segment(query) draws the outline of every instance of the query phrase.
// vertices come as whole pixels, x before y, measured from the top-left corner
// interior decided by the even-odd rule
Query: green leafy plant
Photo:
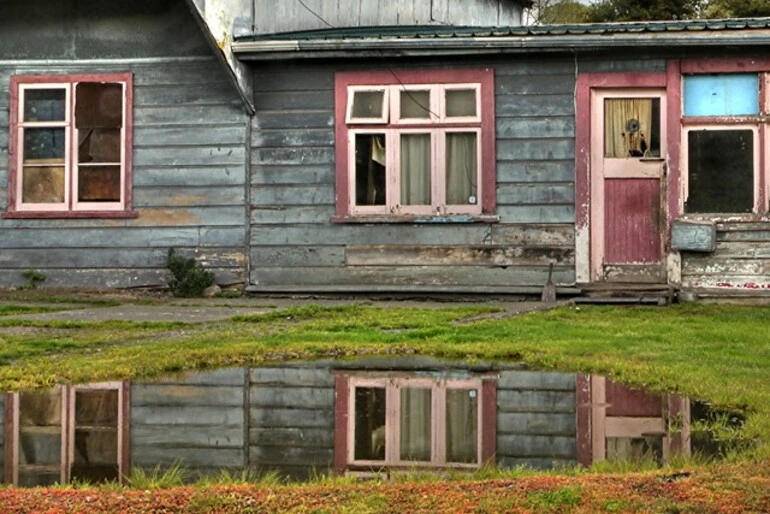
[[[28,281],[21,287],[24,289],[36,289],[39,284],[45,281],[47,277],[41,272],[37,270],[33,269],[29,269],[22,272],[22,277]]]
[[[186,471],[180,464],[174,463],[173,465],[164,469],[159,465],[154,467],[149,473],[140,467],[136,467],[132,468],[127,481],[130,488],[143,490],[154,489],[161,489],[179,486],[183,485],[185,481]]]
[[[213,273],[205,269],[197,263],[194,258],[186,258],[176,255],[175,250],[171,247],[168,251],[166,265],[172,274],[172,278],[169,282],[169,288],[175,296],[184,297],[200,297],[205,289],[214,284],[215,278]]]

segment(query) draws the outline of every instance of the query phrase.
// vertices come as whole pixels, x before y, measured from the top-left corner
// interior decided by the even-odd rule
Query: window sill
[[[132,210],[130,211],[36,211],[22,211],[6,212],[1,216],[5,219],[133,219],[138,218],[140,212]]]
[[[368,224],[374,223],[387,224],[457,224],[480,223],[496,223],[500,221],[499,215],[468,215],[458,214],[456,215],[428,216],[424,215],[336,215],[331,218],[331,222],[341,224],[348,223],[355,224],[353,223]]]

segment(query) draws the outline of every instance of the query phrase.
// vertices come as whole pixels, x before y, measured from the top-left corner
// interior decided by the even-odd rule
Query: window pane
[[[447,462],[464,463],[477,463],[478,459],[478,393],[476,389],[446,389],[446,454]]]
[[[686,213],[740,213],[753,211],[754,198],[754,132],[750,130],[694,130],[688,132],[688,185],[689,193],[685,208]]]
[[[400,459],[406,461],[431,461],[431,390],[426,388],[401,388],[400,393],[401,408],[400,413]]]
[[[22,178],[22,203],[36,204],[37,203],[64,203],[65,178],[65,170],[63,166],[24,166]]]
[[[57,393],[19,393],[19,484],[24,486],[49,485],[60,481],[62,423],[61,414],[61,394]]]
[[[45,121],[65,121],[66,91],[63,89],[26,89],[24,92],[24,121],[30,121],[34,122]]]
[[[119,202],[121,198],[121,170],[120,166],[81,166],[79,169],[78,186],[78,201],[85,202]]]
[[[78,162],[83,163],[93,162],[106,163],[117,163],[121,162],[121,133],[120,129],[83,129],[78,132]]]
[[[351,118],[375,118],[379,119],[383,117],[383,113],[384,91],[354,91]]]
[[[605,157],[612,158],[641,157],[661,157],[660,134],[660,98],[614,98],[605,100]]]
[[[606,438],[606,458],[608,461],[621,462],[654,462],[659,464],[663,462],[663,438],[659,436],[649,436],[651,437],[629,438],[610,437]]]
[[[385,205],[386,195],[386,151],[384,134],[357,134],[355,138],[356,204],[364,206]]]
[[[448,205],[472,205],[478,203],[477,192],[477,133],[464,133],[455,132],[446,134],[446,201]]]
[[[107,83],[81,83],[76,85],[75,114],[75,126],[79,129],[106,128],[120,128],[122,124],[123,100],[123,88],[121,84]]]
[[[755,74],[725,74],[723,75],[703,75],[685,76],[684,81],[684,116],[720,116],[753,115],[759,114],[759,76]]]
[[[445,111],[447,117],[473,117],[477,116],[476,107],[476,89],[468,90],[447,90],[445,94],[446,107]]]
[[[94,482],[114,480],[119,479],[118,456],[118,390],[109,390],[107,391],[75,391],[75,414],[74,459],[72,463],[72,478]]]
[[[412,91],[402,90],[400,93],[400,118],[429,119],[431,114],[430,105],[430,91]]]
[[[400,172],[401,198],[401,205],[431,205],[431,134],[403,134],[400,138],[400,154],[401,168]]]
[[[23,151],[24,163],[37,163],[43,159],[47,160],[56,159],[62,162],[65,156],[65,129],[63,128],[30,128],[24,129],[24,144]]]
[[[386,395],[385,389],[372,387],[367,388],[357,387],[355,391],[355,415],[354,436],[355,446],[354,450],[355,460],[385,460],[386,441],[385,437]]]

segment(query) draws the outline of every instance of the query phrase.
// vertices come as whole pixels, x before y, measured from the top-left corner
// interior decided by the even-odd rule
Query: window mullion
[[[400,212],[400,171],[401,165],[400,142],[400,132],[395,129],[388,129],[386,132],[386,152],[387,156],[386,177],[387,184],[386,189],[386,207],[391,214]]]
[[[79,156],[78,141],[78,133],[75,121],[75,113],[76,111],[75,100],[76,82],[67,86],[68,88],[66,111],[67,126],[65,130],[66,153],[65,158],[65,199],[69,211],[74,210],[75,204],[74,199],[77,188],[79,170],[78,165]]]
[[[442,129],[436,129],[432,131],[432,151],[433,165],[431,170],[433,187],[432,207],[438,214],[446,214],[446,183],[446,132]]]

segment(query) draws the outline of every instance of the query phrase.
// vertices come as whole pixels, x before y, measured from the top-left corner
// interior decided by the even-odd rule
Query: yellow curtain
[[[640,157],[648,150],[652,135],[653,125],[652,114],[653,100],[648,98],[632,99],[620,98],[618,99],[605,99],[605,108],[604,124],[605,132],[605,157],[611,158]]]

